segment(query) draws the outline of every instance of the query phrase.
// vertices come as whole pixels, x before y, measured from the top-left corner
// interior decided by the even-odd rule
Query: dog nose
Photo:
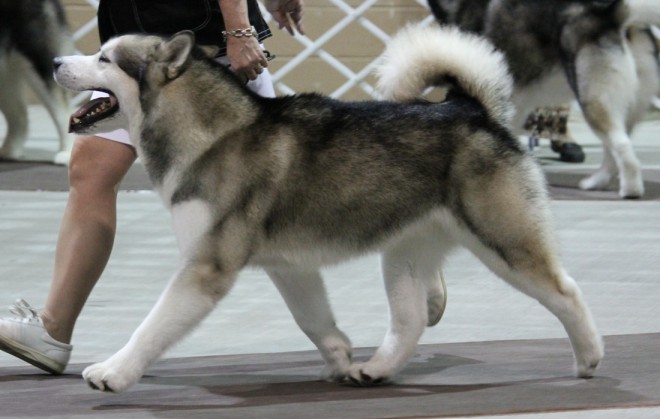
[[[55,57],[53,60],[53,69],[56,70],[60,67],[63,62],[62,58],[60,57]]]

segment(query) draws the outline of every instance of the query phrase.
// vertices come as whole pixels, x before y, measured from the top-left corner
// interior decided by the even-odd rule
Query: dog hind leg
[[[490,268],[510,284],[538,301],[559,319],[567,333],[573,349],[576,366],[576,376],[584,378],[591,377],[603,356],[603,345],[590,312],[575,281],[560,267],[547,260],[543,264],[536,266],[513,266],[509,269],[497,269],[491,263]],[[496,263],[500,268],[502,263]]]
[[[578,97],[585,119],[596,135],[601,139],[606,155],[598,171],[580,182],[581,189],[605,189],[613,178],[619,177],[619,196],[626,198],[640,198],[644,193],[641,166],[632,146],[627,127],[628,112],[635,106],[638,83],[635,64],[629,48],[625,45],[606,51],[599,46],[586,46],[578,53],[576,61],[577,73],[589,78],[588,82],[578,81]]]
[[[295,320],[301,329],[317,347],[326,363],[321,375],[324,380],[341,381],[346,378],[351,362],[351,344],[349,339],[342,331],[338,329],[328,300],[322,277],[319,272],[305,272],[293,269],[274,269],[270,268],[267,272],[287,304]]]
[[[442,247],[426,236],[400,240],[386,250],[383,255],[382,262],[383,273],[390,310],[390,323],[383,342],[374,355],[365,363],[354,363],[351,367],[349,378],[354,384],[368,386],[388,383],[402,369],[414,354],[425,326],[437,323],[444,310],[446,295],[444,284],[439,273],[443,257]]]
[[[639,82],[639,87],[636,96],[635,106],[628,112],[628,116],[626,128],[629,134],[633,132],[635,126],[648,112],[652,104],[653,100],[660,88],[660,69],[658,65],[658,52],[656,42],[653,33],[645,29],[635,28],[629,28],[627,32],[628,36],[628,44],[635,61],[637,78]]]
[[[592,128],[603,144],[603,160],[600,167],[596,172],[580,181],[579,185],[581,189],[590,190],[606,189],[614,179],[619,178],[619,196],[623,198],[641,198],[644,194],[644,188],[642,176],[641,165],[633,149],[629,135],[626,131],[624,121],[618,121],[608,120],[613,123],[606,128],[602,124],[607,117],[605,112],[597,112],[600,116],[593,118],[589,115],[595,113],[591,109],[584,112],[586,118]]]
[[[479,201],[472,203],[467,214],[471,222],[470,232],[460,226],[456,231],[456,238],[475,254],[489,269],[519,290],[537,300],[559,319],[568,334],[575,356],[577,375],[581,377],[591,376],[603,356],[603,345],[590,312],[575,281],[569,277],[561,266],[556,253],[550,222],[550,215],[545,198],[525,196],[521,189],[507,183],[506,178],[500,178],[496,186],[471,197]],[[517,176],[531,180],[536,175],[531,171]]]

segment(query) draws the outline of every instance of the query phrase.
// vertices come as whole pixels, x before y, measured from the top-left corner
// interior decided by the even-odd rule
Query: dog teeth
[[[102,102],[98,107],[88,114],[89,116],[93,116],[97,114],[98,113],[102,113],[102,112],[111,108],[111,105],[107,102]]]
[[[75,125],[84,124],[93,119],[99,119],[103,118],[103,114],[113,109],[113,101],[99,99],[95,99],[83,107],[82,107],[71,116],[70,123]]]

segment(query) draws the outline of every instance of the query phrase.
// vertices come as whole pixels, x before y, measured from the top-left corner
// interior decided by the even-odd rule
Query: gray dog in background
[[[652,100],[660,86],[657,57],[657,48],[650,30],[650,24],[660,24],[660,0],[428,0],[433,13],[440,22],[454,24],[468,31],[482,34],[504,53],[514,80],[513,102],[517,112],[514,121],[514,129],[521,133],[527,115],[537,107],[561,105],[577,100],[588,124],[603,144],[603,159],[600,169],[580,182],[581,189],[607,189],[618,183],[619,195],[624,198],[638,198],[643,196],[644,189],[641,166],[633,148],[630,137],[635,126],[649,109]]]
[[[68,92],[56,84],[52,76],[52,61],[56,56],[73,53],[74,49],[61,3],[57,0],[0,0],[0,110],[6,119],[7,133],[0,149],[0,159],[19,160],[30,158],[25,152],[25,144],[28,139],[28,106],[27,89],[31,88],[50,115],[55,125],[59,142],[58,150],[52,159],[55,164],[68,164],[74,137],[67,132],[67,121],[71,111]]]

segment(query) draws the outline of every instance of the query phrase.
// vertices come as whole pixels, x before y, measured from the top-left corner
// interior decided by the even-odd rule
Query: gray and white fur
[[[603,355],[602,342],[576,282],[563,270],[557,255],[542,172],[509,130],[511,82],[502,56],[487,42],[454,30],[409,28],[398,35],[387,51],[379,82],[390,101],[343,102],[313,93],[266,99],[250,92],[230,71],[216,63],[194,46],[192,33],[184,32],[167,39],[144,36],[124,36],[108,41],[95,56],[62,57],[55,61],[55,77],[60,84],[72,90],[105,90],[117,99],[105,113],[124,113],[140,156],[158,193],[171,212],[184,261],[153,309],[122,349],[105,361],[85,368],[84,379],[95,389],[120,392],[137,382],[150,365],[206,317],[230,290],[240,271],[247,266],[261,267],[269,274],[301,328],[318,348],[326,364],[321,377],[368,386],[390,382],[414,354],[425,327],[438,323],[445,309],[446,291],[440,268],[453,249],[462,246],[473,252],[482,262],[511,285],[541,302],[563,323],[573,346],[578,376],[591,376]],[[372,252],[382,252],[382,268],[390,310],[390,323],[382,344],[364,364],[353,360],[350,339],[337,327],[318,269]],[[438,104],[416,99],[428,83],[450,86],[446,101]],[[79,133],[108,129],[99,113],[89,119],[83,114],[72,128]]]
[[[29,132],[28,103],[27,88],[32,90],[48,112],[53,121],[59,143],[58,152],[52,157],[55,164],[68,164],[73,138],[67,131],[69,114],[71,110],[69,93],[56,84],[52,77],[52,61],[56,56],[72,53],[74,49],[62,5],[58,0],[0,0],[0,86],[0,110],[6,119],[7,131],[0,152],[0,159],[23,160],[32,158],[26,154],[25,146]]]
[[[482,34],[504,53],[514,80],[513,102],[517,110],[513,128],[521,135],[526,116],[537,107],[562,105],[576,99],[588,124],[603,144],[603,161],[598,171],[580,181],[580,187],[588,190],[615,187],[622,198],[641,198],[644,193],[642,169],[631,142],[632,131],[648,109],[653,98],[660,87],[658,68],[658,51],[650,30],[652,24],[660,24],[660,1],[651,0],[429,0],[430,8],[440,23],[457,25],[465,30]]]

